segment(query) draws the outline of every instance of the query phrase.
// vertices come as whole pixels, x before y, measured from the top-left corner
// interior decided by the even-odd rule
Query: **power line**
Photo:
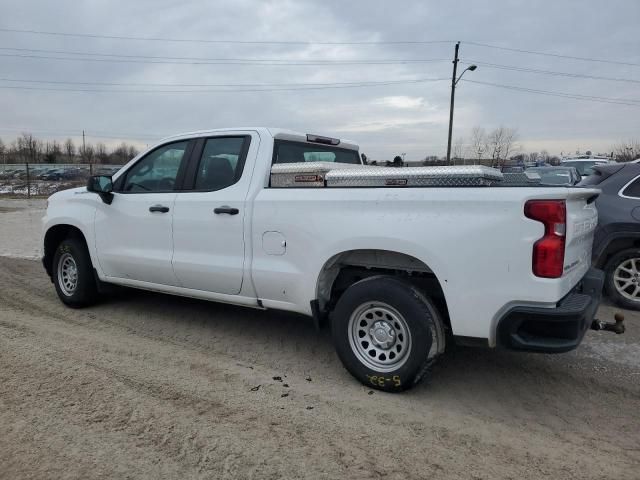
[[[433,82],[447,80],[446,78],[429,78],[427,79],[401,80],[397,81],[375,82],[344,84],[328,84],[313,86],[304,86],[268,88],[237,88],[194,90],[170,90],[126,89],[93,89],[91,88],[73,89],[46,87],[37,87],[6,85],[0,85],[0,89],[30,90],[43,91],[72,92],[115,93],[161,93],[165,94],[170,93],[226,93],[259,92],[294,91],[311,90],[318,90],[344,88],[356,88],[374,86],[384,86],[402,84],[411,84],[429,82]]]
[[[489,86],[501,88],[516,91],[566,98],[604,103],[623,105],[640,107],[640,100],[632,99],[627,99],[604,97],[586,95],[572,94],[562,92],[542,90],[516,86],[499,84],[488,82],[471,80],[467,79],[462,79],[464,82]]]
[[[80,38],[86,38],[120,40],[166,42],[189,43],[230,44],[262,45],[266,44],[275,45],[402,45],[451,44],[456,42],[453,40],[410,40],[388,41],[330,41],[270,40],[241,40],[219,39],[198,39],[151,37],[94,34],[69,32],[58,32],[23,29],[0,28],[0,32],[37,35]],[[576,56],[499,46],[479,42],[465,41],[464,43],[475,46],[514,52],[593,62],[640,67],[640,63],[635,63],[604,59]]]
[[[334,87],[342,86],[346,87],[355,86],[376,86],[381,84],[386,85],[409,83],[440,80],[441,79],[414,79],[392,80],[367,81],[347,82],[309,83],[243,83],[193,84],[148,83],[96,82],[66,81],[31,79],[22,79],[0,78],[0,82],[9,82],[62,85],[112,86],[141,87],[233,87],[241,88],[242,87],[315,87],[323,87],[327,86]]]
[[[454,42],[451,40],[418,40],[388,41],[299,41],[277,40],[240,40],[218,39],[194,39],[176,38],[146,37],[111,35],[92,34],[82,33],[58,32],[18,29],[0,28],[0,32],[67,37],[121,40],[166,42],[192,43],[227,44],[246,44],[251,45],[255,44],[288,45],[391,45],[414,44],[447,44]]]
[[[489,63],[470,59],[466,62],[460,62],[467,65],[474,64],[489,68],[522,72],[529,73],[533,73],[574,78],[581,78],[599,80],[632,83],[640,84],[640,80],[617,77],[610,77],[568,72],[563,72],[537,69],[507,65]]]
[[[340,61],[320,60],[302,61],[268,60],[264,61],[256,60],[239,60],[241,59],[206,61],[175,61],[153,60],[145,60],[144,57],[135,57],[143,59],[111,58],[86,58],[53,56],[47,55],[23,54],[12,54],[0,53],[0,57],[31,58],[37,59],[79,61],[118,63],[153,64],[188,65],[247,65],[270,66],[317,66],[350,65],[392,65],[430,63],[435,62],[448,61],[448,59],[429,59],[407,60],[350,60]]]
[[[545,52],[536,51],[493,45],[469,41],[464,41],[465,44],[488,48],[521,53],[545,56],[567,59],[611,64],[629,66],[640,67],[640,63],[634,63],[603,59],[584,57]]]
[[[446,58],[430,59],[359,59],[343,60],[325,59],[303,60],[299,59],[255,58],[221,58],[199,57],[182,57],[123,54],[102,53],[98,52],[83,52],[63,50],[32,49],[28,48],[0,47],[0,50],[20,52],[57,54],[88,57],[127,58],[136,59],[169,60],[191,61],[247,63],[284,62],[287,64],[294,62],[295,64],[312,62],[314,64],[321,63],[334,64],[357,64],[375,62],[376,64],[381,63],[419,63],[446,61],[450,60]]]
[[[429,63],[446,61],[450,59],[374,59],[352,60],[312,60],[308,61],[302,60],[276,59],[239,58],[180,57],[118,54],[91,52],[85,52],[5,47],[0,47],[0,50],[24,52],[46,53],[79,56],[93,56],[113,58],[118,57],[134,59],[173,60],[181,60],[177,63],[184,63],[188,61],[201,62],[211,62],[217,64],[251,64],[255,63],[259,65],[274,63],[285,65],[329,65],[396,64]],[[601,76],[569,72],[561,72],[485,62],[480,60],[470,59],[466,62],[460,62],[467,65],[476,64],[491,68],[559,76],[631,83],[640,83],[640,80],[626,78]]]

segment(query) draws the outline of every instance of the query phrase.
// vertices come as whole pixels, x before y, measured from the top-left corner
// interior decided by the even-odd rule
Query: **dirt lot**
[[[0,199],[0,256],[6,256],[36,259],[41,257],[41,218],[45,215],[46,199]]]
[[[317,333],[307,319],[278,312],[263,312],[136,291],[119,291],[91,309],[71,310],[62,306],[38,261],[0,257],[0,478],[400,478],[494,479],[587,478],[640,479],[640,314],[627,313],[628,333],[622,336],[591,331],[578,351],[556,356],[522,354],[466,348],[451,349],[435,368],[430,382],[402,395],[375,393],[355,382],[341,366],[334,353],[327,332]],[[603,306],[600,316],[610,318],[614,309]],[[0,233],[4,214],[0,211]]]

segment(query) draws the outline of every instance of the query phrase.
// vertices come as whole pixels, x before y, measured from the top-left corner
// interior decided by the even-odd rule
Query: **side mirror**
[[[98,175],[90,177],[87,183],[87,191],[97,193],[101,198],[103,202],[107,204],[111,204],[113,199],[113,185],[111,176],[101,176]]]

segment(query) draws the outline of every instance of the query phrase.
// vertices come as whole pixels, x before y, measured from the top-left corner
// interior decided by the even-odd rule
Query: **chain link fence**
[[[0,196],[13,196],[29,198],[33,196],[46,197],[58,191],[86,185],[88,178],[92,175],[112,175],[123,165],[85,164],[39,164],[0,164]]]

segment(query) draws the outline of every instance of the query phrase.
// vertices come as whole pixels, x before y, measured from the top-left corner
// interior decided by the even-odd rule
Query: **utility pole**
[[[455,96],[456,79],[457,71],[458,57],[460,42],[457,42],[455,46],[455,51],[453,63],[453,69],[451,87],[450,111],[449,128],[448,135],[447,158],[447,164],[450,164],[451,158],[452,129],[453,125],[454,104]]]
[[[83,129],[82,134],[83,147],[82,154],[82,158],[84,164],[86,152],[85,139],[85,132]]]

